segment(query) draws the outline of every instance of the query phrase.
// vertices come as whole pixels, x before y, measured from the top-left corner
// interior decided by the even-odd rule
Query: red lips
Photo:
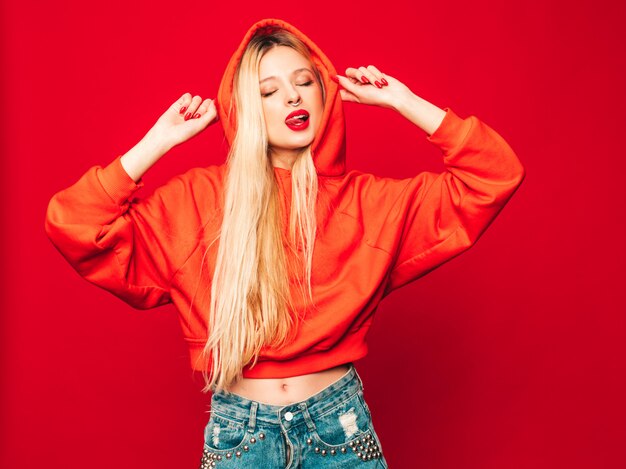
[[[302,109],[293,112],[289,114],[285,120],[286,125],[292,130],[297,131],[301,131],[306,129],[309,125],[309,114],[306,110]]]
[[[308,120],[309,116],[309,112],[303,109],[301,109],[292,112],[286,117],[285,122],[289,124],[289,123],[293,123],[302,122]],[[305,118],[299,117],[296,116],[305,116]],[[298,120],[293,121],[294,118]]]

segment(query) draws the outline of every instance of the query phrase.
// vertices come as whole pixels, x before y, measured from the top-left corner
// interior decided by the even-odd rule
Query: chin
[[[297,138],[287,139],[283,141],[281,147],[286,149],[293,150],[299,150],[309,145],[313,142],[314,138],[313,134],[304,136]]]

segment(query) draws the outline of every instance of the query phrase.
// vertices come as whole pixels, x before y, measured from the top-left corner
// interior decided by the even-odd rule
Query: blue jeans
[[[388,468],[378,436],[374,430],[370,411],[363,395],[363,383],[354,366],[351,362],[349,371],[335,382],[305,400],[284,406],[272,405],[248,399],[234,393],[214,392],[211,399],[211,416],[204,430],[204,448],[200,468],[296,469],[325,468]]]

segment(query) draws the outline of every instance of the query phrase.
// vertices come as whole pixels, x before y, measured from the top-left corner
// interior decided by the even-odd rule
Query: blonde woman
[[[251,26],[228,63],[215,100],[186,93],[171,105],[137,145],[108,164],[92,166],[76,183],[52,196],[44,225],[52,242],[83,277],[141,310],[173,303],[178,310],[193,369],[203,373],[206,392],[212,391],[210,417],[205,428],[201,467],[282,468],[388,467],[353,361],[367,355],[366,336],[379,303],[390,292],[418,278],[472,246],[510,198],[524,178],[524,168],[510,147],[494,130],[475,117],[461,118],[449,108],[442,109],[419,97],[397,79],[372,65],[346,68],[345,75],[337,75],[332,63],[313,41],[288,22],[266,18]],[[423,172],[400,180],[346,170],[344,102],[378,106],[397,112],[423,130],[427,139],[441,150],[446,170],[441,173]],[[169,151],[219,121],[230,149],[226,163],[194,168],[174,177],[144,199],[133,196],[143,185],[143,175]],[[417,156],[381,154],[389,161]]]

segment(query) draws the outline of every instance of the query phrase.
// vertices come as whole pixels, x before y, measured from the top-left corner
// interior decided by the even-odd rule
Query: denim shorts
[[[272,405],[248,399],[234,393],[214,392],[211,399],[210,418],[204,429],[204,446],[200,469],[214,468],[288,469],[331,468],[388,468],[379,439],[374,429],[370,411],[363,395],[363,383],[354,366],[351,362],[349,371],[336,381],[305,400],[284,406]]]

